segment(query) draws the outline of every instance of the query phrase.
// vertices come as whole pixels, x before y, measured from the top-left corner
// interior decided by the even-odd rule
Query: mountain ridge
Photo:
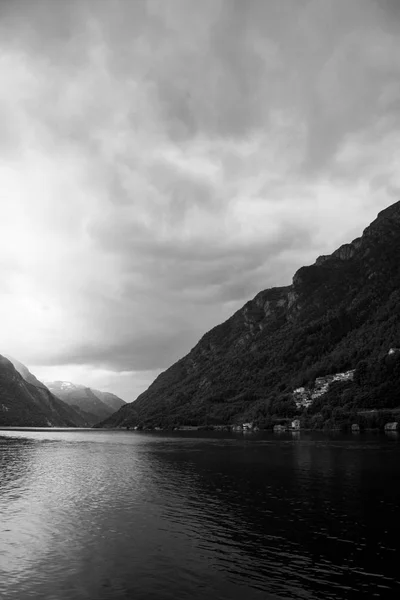
[[[51,392],[70,406],[77,407],[92,416],[91,423],[93,425],[108,417],[119,408],[126,403],[117,396],[108,392],[103,392],[99,390],[95,390],[87,386],[66,381],[58,380],[46,383]]]
[[[53,395],[44,384],[35,378],[23,364],[17,361],[18,370],[10,359],[0,355],[0,426],[9,426],[64,427],[85,427],[89,425],[85,417]],[[19,371],[23,371],[28,380]],[[32,382],[37,380],[39,386]]]
[[[37,379],[35,375],[31,373],[28,367],[13,357],[12,357],[4,353],[4,357],[6,358],[13,364],[14,368],[18,371],[25,381],[34,385],[39,388],[48,389],[44,383]]]
[[[384,361],[390,347],[400,345],[399,315],[400,263],[400,201],[379,213],[376,219],[365,228],[362,235],[328,255],[319,256],[313,265],[300,267],[294,275],[291,285],[263,290],[223,323],[206,332],[190,352],[158,376],[152,384],[131,404],[123,407],[99,426],[107,427],[144,426],[170,427],[184,424],[231,423],[250,418],[260,420],[283,403],[293,408],[292,389],[320,375],[356,368],[360,361]],[[349,410],[355,409],[357,402],[365,405],[366,390],[354,387],[346,396],[356,395],[346,405]],[[398,402],[393,397],[389,403]],[[272,414],[278,415],[283,409]]]
[[[17,426],[66,426],[91,427],[125,404],[123,400],[114,394],[92,389],[82,385],[61,381],[50,383],[50,387],[36,378],[24,364],[9,355],[4,355],[0,365],[0,392],[0,425]],[[57,393],[57,385],[53,385],[58,383],[61,390],[64,384],[67,394]],[[7,398],[7,402],[2,402],[3,398]],[[75,392],[75,397],[69,396]],[[12,403],[17,398],[19,402]],[[16,373],[12,373],[12,366]],[[18,378],[18,374],[22,380]]]

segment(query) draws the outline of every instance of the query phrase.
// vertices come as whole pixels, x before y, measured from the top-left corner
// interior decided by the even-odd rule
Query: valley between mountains
[[[269,428],[296,419],[302,428],[337,428],[357,424],[361,427],[381,427],[389,421],[397,422],[400,409],[400,201],[379,213],[360,236],[329,255],[319,256],[313,265],[301,267],[295,274],[291,285],[263,290],[226,321],[205,334],[191,351],[164,372],[133,403],[126,403],[115,395],[63,381],[42,383],[23,365],[13,358],[0,357],[0,426],[63,426],[153,429],[170,429],[182,427],[236,427],[249,422],[252,427]]]
[[[24,364],[13,358],[0,355],[0,426],[29,427],[91,427],[112,414],[125,403],[122,399],[110,393],[91,389],[84,386],[60,381],[50,382],[46,385],[35,377]]]

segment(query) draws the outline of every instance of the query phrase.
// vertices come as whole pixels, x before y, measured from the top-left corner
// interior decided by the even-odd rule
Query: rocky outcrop
[[[345,244],[335,251],[330,255],[325,255],[318,257],[315,263],[316,266],[319,266],[329,260],[340,259],[338,260],[345,261],[350,260],[356,253],[362,245],[362,238],[357,238],[350,243]]]
[[[333,372],[346,372],[354,369],[361,359],[376,360],[391,347],[398,347],[400,339],[400,328],[396,310],[400,302],[400,202],[381,212],[360,238],[342,246],[330,255],[321,257],[312,265],[303,267],[294,274],[292,285],[262,291],[225,322],[206,333],[192,350],[158,377],[148,389],[133,403],[125,406],[104,422],[104,426],[173,426],[179,424],[232,423],[250,421],[269,403],[287,399],[293,390],[304,385],[303,380],[309,381]],[[390,327],[384,325],[390,319]]]

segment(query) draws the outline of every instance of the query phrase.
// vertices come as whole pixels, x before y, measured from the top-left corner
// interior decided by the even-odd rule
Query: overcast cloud
[[[225,319],[261,289],[290,283],[294,270],[359,235],[379,211],[400,198],[400,2],[394,0],[194,0],[1,0],[0,5],[0,312],[2,316],[0,352],[14,355],[42,379],[65,379],[113,391],[129,402],[148,386],[157,374],[187,352],[206,330]]]

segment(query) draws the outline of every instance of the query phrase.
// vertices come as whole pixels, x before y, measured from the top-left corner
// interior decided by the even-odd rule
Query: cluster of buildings
[[[259,427],[252,422],[247,422],[249,423],[244,423],[241,425],[233,425],[232,427],[232,431],[239,432],[255,432],[259,431]]]
[[[353,380],[355,369],[344,372],[317,378],[313,388],[300,387],[292,391],[292,395],[298,409],[307,408],[312,405],[313,401],[323,395],[327,392],[331,383],[339,381],[343,382],[346,381]]]
[[[303,408],[308,408],[312,404],[311,391],[308,387],[300,387],[292,391],[293,399],[298,409]]]
[[[284,432],[289,431],[299,431],[301,428],[301,424],[300,419],[296,419],[287,424],[278,424],[273,427],[273,431],[276,433]]]

